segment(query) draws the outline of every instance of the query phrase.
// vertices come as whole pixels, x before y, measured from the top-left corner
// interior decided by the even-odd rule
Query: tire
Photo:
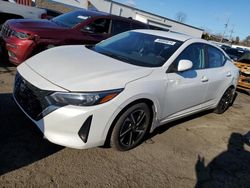
[[[130,107],[124,112],[122,113],[116,122],[113,131],[112,131],[110,143],[112,148],[113,148],[120,151],[126,151],[131,149],[139,145],[143,141],[145,136],[149,129],[151,122],[151,114],[150,109],[147,104],[143,103],[139,103]]]
[[[234,99],[234,89],[232,88],[228,88],[223,95],[219,102],[217,106],[214,110],[214,113],[221,114],[223,113],[231,106]]]

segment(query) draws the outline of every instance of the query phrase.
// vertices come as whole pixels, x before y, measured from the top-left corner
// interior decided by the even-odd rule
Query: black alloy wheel
[[[111,146],[116,149],[122,151],[130,150],[138,145],[143,141],[144,137],[148,130],[150,126],[151,119],[151,115],[150,110],[147,104],[143,103],[139,103],[132,106],[125,111],[119,118],[115,125],[114,129],[111,136]]]
[[[230,88],[228,88],[223,95],[220,101],[219,101],[218,105],[214,111],[215,113],[220,114],[224,113],[232,104],[232,103],[234,96],[234,89]]]

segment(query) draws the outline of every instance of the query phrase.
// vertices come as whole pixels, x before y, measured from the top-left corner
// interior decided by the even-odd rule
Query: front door
[[[167,86],[165,96],[165,103],[163,112],[162,117],[162,121],[182,115],[189,112],[197,109],[204,102],[206,94],[208,87],[208,82],[206,74],[205,63],[205,49],[203,44],[195,43],[190,45],[185,49],[183,51],[177,58],[174,63],[169,73],[166,74]],[[177,68],[179,60],[185,60],[183,59],[192,61],[193,65],[192,69],[182,72],[178,72]]]

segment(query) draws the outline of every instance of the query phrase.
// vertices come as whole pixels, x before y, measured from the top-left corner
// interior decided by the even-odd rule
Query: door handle
[[[231,72],[227,72],[226,76],[229,77],[231,77]]]
[[[208,82],[209,79],[205,76],[202,76],[201,81],[204,82]]]

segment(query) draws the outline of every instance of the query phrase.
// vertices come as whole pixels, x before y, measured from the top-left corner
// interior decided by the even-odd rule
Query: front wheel
[[[138,103],[128,108],[118,119],[114,127],[111,137],[111,147],[118,150],[123,151],[129,150],[135,147],[140,144],[143,140],[150,126],[151,120],[151,115],[150,110],[147,104],[143,103]]]
[[[234,97],[234,89],[232,88],[228,88],[223,95],[214,111],[214,113],[221,114],[225,112],[232,104]]]

